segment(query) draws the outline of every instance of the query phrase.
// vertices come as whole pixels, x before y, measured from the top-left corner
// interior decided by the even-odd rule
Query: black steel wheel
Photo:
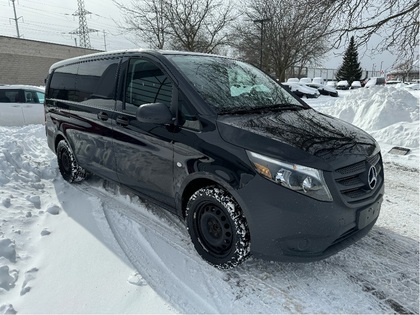
[[[200,189],[191,196],[187,205],[186,218],[187,227],[192,241],[196,249],[200,256],[211,264],[222,269],[227,269],[236,266],[241,263],[249,256],[250,250],[250,240],[248,226],[245,218],[239,206],[232,196],[223,189],[216,186],[211,186]]]
[[[79,182],[86,178],[88,174],[83,168],[79,166],[77,162],[71,149],[68,144],[65,140],[62,140],[58,143],[56,153],[57,151],[57,159],[60,173],[65,180],[71,183],[74,182]]]

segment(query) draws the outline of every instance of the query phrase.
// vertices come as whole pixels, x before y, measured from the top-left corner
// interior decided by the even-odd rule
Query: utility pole
[[[85,9],[84,4],[84,0],[77,0],[78,4],[78,10],[72,15],[74,16],[78,16],[79,18],[79,28],[72,32],[69,33],[79,35],[79,46],[84,48],[88,48],[88,49],[92,48],[91,46],[89,33],[94,32],[98,32],[98,30],[93,29],[89,29],[87,25],[86,15],[92,13],[86,10]]]
[[[267,18],[263,19],[253,20],[254,23],[259,23],[261,24],[260,45],[260,69],[262,69],[263,59],[263,43],[264,27],[264,23],[272,20],[270,19],[272,18]]]
[[[16,28],[17,34],[17,38],[21,38],[19,30],[18,20],[22,18],[22,16],[18,18],[17,17],[16,9],[15,5],[15,1],[17,0],[9,0],[12,2],[14,13],[14,18],[10,18],[15,21]]]
[[[103,30],[104,44],[104,50],[107,51],[106,35],[106,32],[107,31]]]

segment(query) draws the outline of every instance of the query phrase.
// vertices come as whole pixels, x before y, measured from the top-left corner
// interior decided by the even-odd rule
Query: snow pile
[[[317,108],[322,112],[344,120],[355,125],[371,134],[377,141],[395,145],[410,147],[419,147],[419,141],[420,128],[419,119],[419,108],[418,99],[404,89],[399,89],[392,87],[374,87],[368,88],[363,88],[352,91],[342,98],[338,99],[333,105],[323,108]]]
[[[56,158],[47,145],[44,125],[32,125],[21,127],[0,127],[0,314],[31,313],[137,313],[141,311],[148,313],[171,313],[175,312],[138,276],[133,278],[133,267],[128,263],[115,240],[102,211],[101,200],[88,196],[80,196],[80,191],[65,182],[59,175]]]

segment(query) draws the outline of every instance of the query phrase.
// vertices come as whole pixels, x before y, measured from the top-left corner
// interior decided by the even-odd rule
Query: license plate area
[[[362,229],[368,225],[376,219],[379,215],[382,199],[379,200],[367,208],[364,209],[359,211],[358,214],[357,223],[358,229]]]

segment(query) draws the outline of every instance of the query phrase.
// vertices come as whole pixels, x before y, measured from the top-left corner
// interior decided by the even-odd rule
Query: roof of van
[[[102,52],[75,57],[68,59],[63,60],[55,63],[50,67],[49,72],[50,73],[55,69],[67,64],[76,63],[88,59],[102,57],[118,56],[119,55],[140,53],[142,52],[148,53],[152,55],[168,55],[166,54],[191,55],[214,56],[225,58],[230,58],[225,56],[195,52],[168,50],[143,49],[140,48],[138,49],[118,50],[106,52]]]

